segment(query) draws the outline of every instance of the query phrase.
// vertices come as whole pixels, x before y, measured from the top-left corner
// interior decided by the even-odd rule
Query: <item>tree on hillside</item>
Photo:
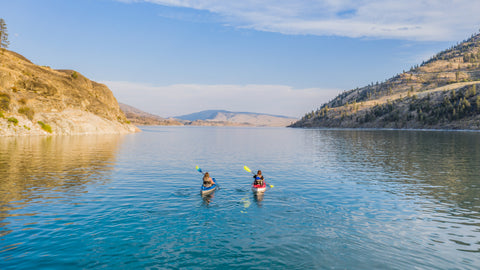
[[[0,48],[8,48],[9,43],[8,38],[7,27],[5,22],[2,17],[1,19],[0,17]]]

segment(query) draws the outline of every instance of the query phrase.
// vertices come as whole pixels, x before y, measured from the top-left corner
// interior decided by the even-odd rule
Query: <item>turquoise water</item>
[[[142,133],[122,136],[95,136],[2,138],[0,142],[0,269],[311,269],[478,269],[480,260],[480,133],[472,132],[289,129],[283,128],[176,127],[145,127]],[[261,169],[268,183],[275,186],[261,196],[254,196],[250,189],[251,175],[242,169],[245,164],[253,170]],[[196,164],[216,178],[221,187],[211,196],[202,198],[199,193],[202,176],[195,170]]]

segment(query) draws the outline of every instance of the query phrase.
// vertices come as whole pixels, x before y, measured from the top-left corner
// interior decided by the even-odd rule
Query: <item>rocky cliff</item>
[[[37,66],[24,57],[14,52],[3,49],[0,53],[0,136],[36,135],[99,134],[113,134],[130,133],[140,131],[126,119],[111,91],[105,85],[89,80],[74,70],[55,70],[45,66]]]
[[[429,60],[387,80],[381,83],[373,83],[367,86],[343,92],[331,101],[322,105],[318,110],[307,113],[302,119],[290,126],[295,127],[331,127],[354,128],[392,128],[435,129],[480,129],[480,96],[479,92],[480,88],[480,33],[438,54]]]

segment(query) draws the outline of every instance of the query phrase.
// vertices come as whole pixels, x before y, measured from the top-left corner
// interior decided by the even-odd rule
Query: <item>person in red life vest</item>
[[[261,170],[258,170],[256,175],[255,175],[252,177],[256,180],[254,180],[254,185],[258,185],[263,186],[265,181],[264,182],[264,178],[262,174]]]

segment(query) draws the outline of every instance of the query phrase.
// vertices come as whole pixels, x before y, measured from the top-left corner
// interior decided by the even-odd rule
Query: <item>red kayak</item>
[[[263,185],[258,185],[252,184],[252,191],[255,193],[261,193],[265,192],[266,188],[266,183],[264,180]]]

